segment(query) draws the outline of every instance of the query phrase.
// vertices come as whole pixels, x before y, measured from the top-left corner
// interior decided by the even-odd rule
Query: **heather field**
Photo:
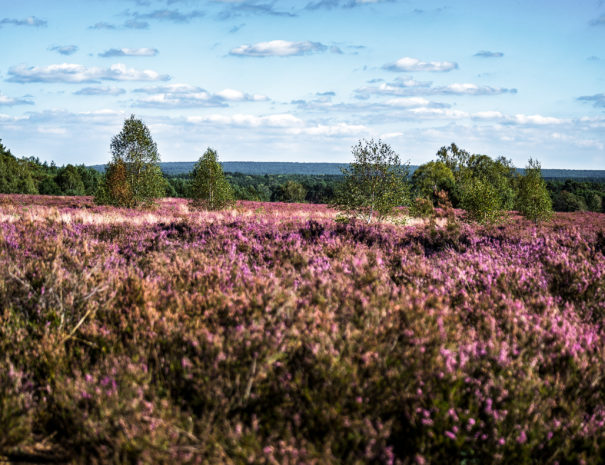
[[[450,463],[473,464],[597,464],[605,461],[605,214],[592,213],[557,214],[552,221],[538,226],[513,215],[504,225],[485,228],[459,222],[455,225],[342,223],[326,206],[245,202],[223,212],[191,211],[185,199],[164,200],[153,210],[131,210],[95,206],[89,197],[0,196],[0,457],[31,462],[108,463],[425,464]]]

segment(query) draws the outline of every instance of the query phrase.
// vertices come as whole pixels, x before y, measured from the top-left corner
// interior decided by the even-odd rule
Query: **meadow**
[[[15,461],[87,463],[363,464],[496,463],[594,464],[605,463],[605,213],[557,213],[551,221],[537,225],[513,215],[503,225],[485,227],[459,222],[448,225],[341,222],[333,211],[322,205],[239,202],[233,209],[217,212],[193,211],[183,199],[163,199],[154,210],[134,210],[97,206],[87,197],[0,195],[0,456]]]

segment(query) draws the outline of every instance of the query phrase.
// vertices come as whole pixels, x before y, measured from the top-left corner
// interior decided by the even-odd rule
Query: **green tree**
[[[38,190],[32,163],[26,159],[18,159],[2,144],[0,139],[0,193],[10,193],[33,194],[37,194]]]
[[[303,185],[300,183],[292,180],[288,180],[281,188],[281,200],[287,202],[299,203],[304,202],[307,192]]]
[[[93,168],[87,167],[83,165],[77,165],[76,168],[84,185],[85,195],[94,195],[98,187],[100,180],[102,176],[98,171]]]
[[[372,139],[360,141],[352,149],[354,160],[348,168],[342,170],[344,179],[335,192],[335,199],[332,205],[336,208],[350,215],[357,216],[369,223],[376,217],[381,218],[393,214],[396,207],[406,205],[409,200],[409,186],[407,181],[409,170],[409,164],[402,165],[398,154],[387,144],[380,140],[376,141]]]
[[[471,156],[470,153],[465,150],[459,148],[454,142],[448,147],[443,146],[438,150],[437,155],[438,160],[444,164],[455,174],[456,180],[458,180],[458,176],[467,165]]]
[[[542,220],[548,220],[552,215],[552,202],[545,183],[541,173],[541,166],[539,162],[530,158],[529,162],[525,169],[524,175],[520,177],[518,182],[517,205],[517,210],[525,217],[537,223]]]
[[[588,208],[583,198],[580,196],[568,191],[563,190],[555,197],[554,202],[554,206],[556,211],[567,212],[582,211],[586,211]]]
[[[201,157],[194,167],[192,174],[191,194],[194,206],[210,210],[218,210],[226,207],[232,204],[234,200],[232,188],[225,177],[222,167],[218,161],[217,152],[211,148],[207,148],[206,152]]]
[[[465,181],[461,193],[461,206],[466,212],[469,219],[482,224],[496,223],[500,221],[505,214],[497,190],[492,184],[482,177],[471,177]]]
[[[436,200],[436,193],[440,191],[445,191],[449,194],[454,190],[455,180],[452,170],[443,161],[431,161],[418,167],[412,176],[412,182],[416,195],[421,198],[430,199],[434,204]]]
[[[486,155],[471,155],[468,161],[467,166],[468,175],[475,178],[480,178],[492,185],[496,191],[501,210],[512,210],[515,205],[515,195],[516,171],[511,161],[501,156],[495,160]]]
[[[97,202],[129,207],[134,207],[153,204],[154,200],[165,194],[165,182],[159,166],[160,157],[156,146],[146,125],[132,114],[129,119],[125,120],[122,131],[112,139],[111,144],[112,159],[107,168],[105,177],[96,197]],[[116,181],[126,184],[121,186],[115,186]]]
[[[500,203],[499,209],[509,210],[514,207],[516,171],[510,160],[500,157],[494,160],[487,155],[471,154],[467,151],[460,148],[453,142],[449,147],[441,147],[437,153],[438,160],[450,169],[454,177],[454,188],[448,191],[454,207],[462,207],[462,197],[469,198],[468,192],[462,192],[473,184],[469,180],[480,178],[485,182],[490,183],[494,188]]]
[[[597,192],[589,192],[586,202],[587,204],[587,208],[591,211],[595,212],[599,212],[601,211],[603,206],[602,201],[602,196]]]
[[[119,206],[131,206],[135,205],[130,184],[129,185],[126,164],[123,160],[118,160],[108,164],[104,177],[99,187],[95,196],[95,201],[100,204]]]
[[[69,164],[60,169],[55,179],[55,181],[61,190],[63,194],[73,196],[86,195],[85,187],[79,171],[75,166]]]
[[[437,153],[438,160],[451,170],[454,178],[454,186],[450,193],[450,197],[454,206],[466,209],[469,219],[482,223],[493,223],[498,221],[504,216],[506,211],[515,207],[515,195],[516,171],[511,161],[503,157],[493,159],[486,155],[476,154],[471,154],[452,143],[449,147],[442,147]]]

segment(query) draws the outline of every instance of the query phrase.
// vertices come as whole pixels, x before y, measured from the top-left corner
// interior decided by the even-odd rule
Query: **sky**
[[[361,0],[0,0],[0,139],[16,156],[32,156],[59,164],[100,164],[110,160],[110,139],[120,131],[125,119],[134,114],[148,125],[163,161],[195,161],[211,146],[223,161],[351,162],[351,148],[359,139],[383,139],[405,160],[415,165],[434,159],[438,149],[453,142],[470,152],[510,158],[519,168],[531,157],[539,160],[544,168],[605,169],[605,0],[459,1]]]

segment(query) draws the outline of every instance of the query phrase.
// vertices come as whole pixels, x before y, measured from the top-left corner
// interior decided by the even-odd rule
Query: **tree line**
[[[54,164],[41,163],[38,158],[17,158],[0,141],[0,193],[13,194],[71,195],[95,195],[102,176],[97,170],[81,165],[69,165],[58,167]]]
[[[343,170],[343,175],[254,175],[238,173],[223,173],[215,150],[208,148],[189,174],[168,176],[159,167],[160,156],[147,126],[133,115],[124,122],[123,130],[111,140],[112,157],[104,174],[83,165],[69,165],[58,167],[53,163],[49,165],[34,158],[17,158],[0,143],[0,192],[55,195],[93,195],[98,203],[135,207],[149,205],[155,198],[166,196],[191,198],[197,205],[206,208],[221,207],[238,200],[325,203],[347,210],[342,193],[358,197],[357,203],[366,195],[377,197],[370,183],[377,179],[359,177],[361,167],[368,166],[378,172],[382,162],[383,176],[378,181],[385,186],[385,175],[391,183],[385,191],[401,205],[408,205],[415,215],[428,215],[445,198],[455,208],[463,208],[478,222],[494,222],[507,210],[534,208],[561,211],[602,211],[605,207],[605,183],[568,180],[543,180],[539,163],[531,159],[523,175],[504,157],[493,159],[486,155],[472,154],[453,144],[438,150],[436,159],[422,165],[410,176],[408,164],[403,164],[388,145],[380,141],[360,141],[353,149],[354,163]],[[371,207],[369,216],[377,214]],[[394,172],[396,177],[387,177]]]

